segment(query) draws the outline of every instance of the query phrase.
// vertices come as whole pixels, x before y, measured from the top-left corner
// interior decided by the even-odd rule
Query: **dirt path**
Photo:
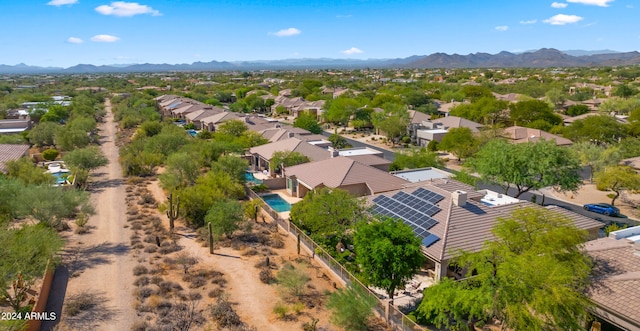
[[[66,251],[69,270],[72,276],[69,280],[63,313],[61,319],[63,324],[73,329],[84,330],[130,330],[136,315],[132,305],[133,300],[132,289],[134,279],[132,269],[135,264],[128,243],[131,230],[124,227],[126,223],[125,190],[121,167],[118,161],[118,149],[115,144],[116,130],[109,98],[105,101],[106,117],[100,126],[101,142],[101,149],[109,161],[107,166],[97,169],[90,179],[91,200],[97,212],[88,220],[91,231],[87,234],[69,236]],[[82,296],[93,296],[98,304],[89,310],[75,316],[64,313],[73,299]]]
[[[198,257],[200,267],[209,268],[223,272],[227,281],[225,292],[229,295],[229,299],[244,323],[262,331],[300,330],[302,323],[311,320],[311,316],[300,316],[298,322],[287,322],[277,318],[272,311],[277,301],[282,301],[275,285],[268,285],[261,282],[255,264],[264,258],[260,256],[242,256],[240,251],[227,247],[217,248],[214,255],[210,255],[208,249],[196,241],[194,232],[179,222],[176,225],[176,232],[180,237],[178,242],[189,255]],[[279,257],[272,257],[272,261],[280,265],[296,256],[296,251],[294,239],[288,236],[283,236],[285,247],[276,250]],[[329,322],[329,312],[321,308],[319,312],[315,311],[313,316],[320,319],[319,327],[326,331],[335,330]],[[166,201],[166,196],[159,186],[158,181],[154,180],[147,187],[157,201]],[[318,291],[330,290],[333,280],[329,281],[312,276],[312,283]],[[161,215],[164,223],[168,229],[168,220],[166,215]]]

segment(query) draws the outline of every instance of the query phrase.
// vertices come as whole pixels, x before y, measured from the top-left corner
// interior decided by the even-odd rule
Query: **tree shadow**
[[[127,245],[123,244],[101,243],[101,244],[85,247],[77,247],[65,250],[62,254],[63,260],[69,271],[69,274],[73,277],[78,273],[82,272],[87,269],[98,265],[109,264],[114,261],[110,258],[114,256],[125,255],[131,250]]]
[[[93,193],[99,193],[103,191],[108,188],[113,188],[123,186],[126,182],[122,179],[104,179],[106,180],[101,180],[95,181],[93,180],[88,183],[87,187],[87,191]]]
[[[104,292],[94,291],[92,292],[86,292],[71,296],[65,301],[65,324],[71,329],[76,330],[89,330],[104,322],[108,322],[118,315],[119,311],[107,306],[108,300]]]

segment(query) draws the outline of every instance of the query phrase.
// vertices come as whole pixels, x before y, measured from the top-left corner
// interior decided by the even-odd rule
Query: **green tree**
[[[414,149],[397,153],[393,162],[390,166],[390,170],[394,171],[396,170],[413,169],[429,167],[441,167],[445,164],[439,157],[437,153],[428,151],[424,148],[419,149]]]
[[[247,125],[243,121],[239,120],[229,120],[219,125],[218,132],[223,135],[228,135],[234,137],[240,137],[244,132],[248,130]]]
[[[521,101],[517,103],[513,103],[509,105],[510,113],[510,120],[516,125],[527,127],[531,127],[531,124],[537,121],[542,121],[550,127],[556,125],[562,124],[562,119],[559,115],[555,114],[549,105],[542,100],[531,100]]]
[[[591,303],[584,294],[589,282],[591,267],[590,260],[579,246],[588,238],[585,232],[576,228],[569,219],[561,215],[542,208],[516,208],[509,217],[499,219],[492,232],[496,239],[486,242],[480,252],[461,252],[454,264],[465,270],[468,278],[458,282],[446,279],[425,290],[423,300],[417,311],[430,322],[441,328],[455,327],[465,329],[476,321],[499,320],[505,328],[516,330],[581,330]]]
[[[564,127],[562,131],[563,136],[574,141],[590,141],[596,143],[608,143],[606,144],[617,143],[622,138],[626,136],[626,131],[623,125],[618,122],[613,116],[605,115],[597,115],[595,116],[590,116],[583,119],[574,121],[571,125]]]
[[[407,127],[410,121],[409,114],[404,106],[396,104],[385,104],[385,111],[372,114],[372,122],[375,128],[383,132],[389,141],[394,145],[398,140],[401,137],[407,132]]]
[[[211,207],[205,217],[205,223],[211,223],[214,233],[219,235],[224,234],[227,238],[231,238],[234,231],[238,229],[241,221],[243,221],[243,211],[242,206],[238,201],[226,199],[220,199],[215,201],[214,201]]]
[[[335,99],[329,101],[325,105],[326,109],[323,114],[325,121],[340,125],[346,126],[348,123],[352,115],[362,106],[359,101],[350,97],[345,96],[341,96]]]
[[[89,172],[100,167],[107,165],[108,161],[102,152],[99,147],[85,147],[87,148],[77,149],[65,154],[63,159],[73,172],[76,178],[76,184],[81,187],[85,187],[88,179]]]
[[[179,152],[170,155],[167,159],[166,164],[166,171],[159,176],[161,186],[165,189],[171,191],[193,185],[200,174],[200,161],[191,154],[184,152]]]
[[[227,199],[234,200],[241,199],[246,195],[242,184],[233,179],[229,173],[217,171],[209,171],[206,175],[198,178],[195,185],[180,190],[175,194],[180,196],[181,202],[180,212],[190,225],[197,228],[205,225],[205,217],[213,205],[215,201]]]
[[[411,228],[400,220],[388,219],[383,219],[360,224],[357,228],[354,237],[354,243],[356,254],[356,261],[361,269],[361,275],[366,284],[382,288],[386,291],[392,304],[395,290],[405,285],[420,269],[424,261],[424,256],[421,251],[422,246],[420,238],[416,236]]]
[[[292,265],[293,264],[286,263],[278,273],[276,277],[279,284],[283,291],[285,295],[297,298],[299,298],[305,293],[306,285],[309,282],[310,278],[307,273],[307,269],[302,265],[300,263],[297,267]]]
[[[334,148],[339,149],[347,148],[348,144],[347,139],[340,135],[336,133],[332,133],[328,138]]]
[[[7,169],[7,176],[10,178],[14,178],[19,180],[26,185],[33,184],[37,185],[44,184],[54,184],[54,178],[51,174],[46,172],[43,168],[36,167],[32,161],[26,158],[19,158],[21,159],[8,161],[5,165]]]
[[[594,180],[596,184],[597,189],[603,191],[611,191],[615,193],[611,195],[611,205],[614,205],[616,200],[623,191],[636,191],[640,190],[640,175],[632,168],[628,166],[618,165],[606,167],[601,171],[595,174]]]
[[[23,217],[29,216],[41,223],[46,224],[54,228],[59,229],[63,224],[64,219],[73,217],[80,213],[89,215],[93,213],[93,209],[89,201],[89,194],[83,191],[77,190],[60,190],[60,188],[47,185],[27,185],[16,198],[17,213]]]
[[[87,132],[83,130],[66,127],[61,127],[56,130],[55,136],[55,140],[56,146],[65,151],[70,151],[77,148],[84,148],[89,144],[91,140]]]
[[[331,294],[326,304],[328,309],[332,311],[331,320],[332,322],[348,331],[363,331],[368,330],[367,325],[373,314],[373,309],[377,302],[377,298],[360,287],[351,285],[346,288],[339,289]]]
[[[277,151],[272,154],[272,158],[270,160],[270,166],[276,170],[280,170],[281,166],[287,167],[305,163],[310,162],[310,159],[306,156],[298,152],[286,151]]]
[[[557,88],[553,88],[553,89],[548,90],[545,94],[546,99],[553,105],[554,105],[555,109],[561,109],[567,99],[566,94],[561,90]]]
[[[0,253],[0,294],[11,306],[17,312],[26,302],[27,294],[36,281],[43,276],[48,263],[53,267],[57,261],[57,255],[64,245],[63,241],[54,230],[40,223],[39,225],[28,225],[17,228],[13,227],[6,228],[0,231],[0,241],[4,247]]]
[[[29,134],[29,138],[30,142],[39,147],[46,146],[53,146],[55,142],[54,138],[58,129],[61,127],[59,124],[52,122],[42,122],[37,125],[31,130]]]
[[[466,127],[460,127],[458,128],[451,128],[445,135],[439,145],[439,149],[452,153],[457,156],[459,161],[463,158],[469,158],[477,149],[479,144],[478,140],[470,129]]]
[[[293,126],[307,130],[314,134],[318,134],[322,133],[322,129],[314,115],[307,113],[301,113],[295,121],[294,120]]]
[[[567,108],[566,115],[571,116],[577,116],[591,112],[587,105],[579,104],[577,105],[572,105]]]
[[[505,114],[505,110],[508,109],[508,102],[503,100],[498,100],[492,96],[490,97],[483,97],[471,104],[461,104],[455,107],[451,110],[450,115],[457,116],[487,125],[494,125],[500,123],[506,123],[507,119]]]
[[[248,161],[242,158],[236,156],[230,155],[224,155],[219,157],[217,161],[212,164],[212,170],[215,171],[224,172],[230,174],[233,179],[237,182],[240,183],[244,182],[245,178],[245,173],[248,166]]]
[[[612,91],[612,95],[615,96],[624,98],[628,98],[638,93],[639,92],[635,89],[625,84],[623,84],[618,86]]]
[[[579,173],[581,169],[579,157],[571,150],[557,146],[553,140],[515,144],[511,144],[503,140],[497,139],[489,142],[481,147],[474,157],[468,160],[468,165],[481,176],[483,180],[501,186],[505,189],[504,193],[508,194],[509,189],[514,187],[517,191],[515,197],[519,197],[522,193],[546,187],[552,187],[561,191],[575,191],[582,183]]]
[[[579,142],[571,146],[572,149],[576,151],[580,159],[581,165],[589,168],[590,172],[590,180],[593,180],[594,173],[601,171],[604,167],[617,164],[621,161],[620,149],[616,146],[609,147],[607,148],[601,145],[594,144],[590,142]]]
[[[363,219],[364,215],[364,207],[363,202],[352,196],[346,190],[323,188],[318,190],[308,192],[305,196],[303,200],[293,205],[290,213],[291,219],[305,230],[311,232],[312,237],[321,241],[325,241],[329,235],[342,235],[346,229],[350,227],[357,222]]]

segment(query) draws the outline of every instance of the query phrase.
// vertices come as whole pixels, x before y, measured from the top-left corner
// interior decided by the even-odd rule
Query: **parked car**
[[[609,215],[613,216],[617,216],[620,214],[620,210],[616,207],[610,204],[604,203],[596,203],[594,204],[585,204],[583,207],[585,210],[609,216]]]

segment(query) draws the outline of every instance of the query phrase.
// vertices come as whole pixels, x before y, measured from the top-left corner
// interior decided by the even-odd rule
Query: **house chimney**
[[[294,132],[288,132],[288,136],[289,138],[293,138],[294,136]]]
[[[458,190],[452,193],[452,199],[453,203],[457,206],[462,207],[466,205],[467,196],[467,192],[459,190]]]
[[[333,158],[339,156],[339,151],[333,147],[329,146],[328,148],[329,154],[330,152],[331,158]]]

